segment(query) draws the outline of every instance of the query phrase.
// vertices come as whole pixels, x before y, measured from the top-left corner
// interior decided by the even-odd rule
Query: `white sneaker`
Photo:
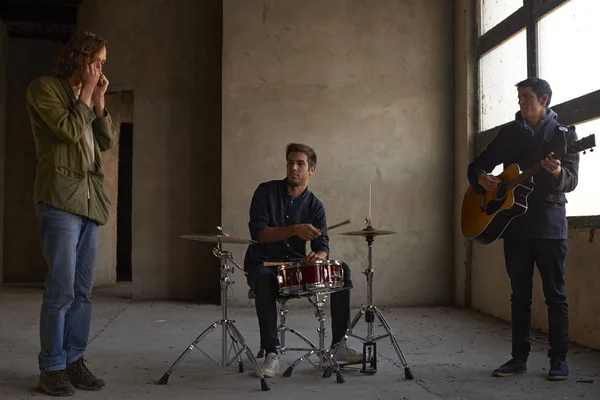
[[[334,359],[337,363],[342,364],[355,364],[362,363],[363,359],[363,354],[359,353],[345,344],[344,346],[340,347],[336,345],[330,349],[330,354],[334,355]]]
[[[279,356],[277,353],[268,353],[266,357],[262,367],[261,366],[262,373],[264,377],[271,378],[275,376],[279,370],[280,367]]]

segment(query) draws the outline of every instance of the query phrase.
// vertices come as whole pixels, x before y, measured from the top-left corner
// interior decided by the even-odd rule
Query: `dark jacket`
[[[535,129],[530,128],[521,116],[520,112],[516,113],[515,121],[503,127],[487,148],[468,166],[468,177],[470,185],[480,194],[484,189],[477,183],[479,175],[491,173],[497,165],[503,164],[504,168],[516,162],[522,171],[538,163],[552,151],[569,145],[578,139],[574,126],[568,127],[558,124],[556,113],[549,109],[546,115]],[[543,169],[533,176],[534,189],[528,198],[528,210],[524,215],[513,219],[503,234],[503,238],[520,239],[566,239],[568,226],[565,206],[567,202],[565,192],[570,192],[576,188],[578,181],[579,154],[566,154],[561,160],[562,173],[560,177],[555,177]]]

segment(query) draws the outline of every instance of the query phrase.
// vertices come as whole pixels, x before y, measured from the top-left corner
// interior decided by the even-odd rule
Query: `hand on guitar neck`
[[[547,171],[553,175],[557,177],[560,177],[562,170],[561,165],[561,161],[558,159],[553,157],[555,153],[551,152],[548,156],[547,158],[541,160],[541,166]]]
[[[492,175],[481,175],[478,179],[478,184],[482,186],[486,191],[495,191],[500,183],[502,183],[500,179]]]

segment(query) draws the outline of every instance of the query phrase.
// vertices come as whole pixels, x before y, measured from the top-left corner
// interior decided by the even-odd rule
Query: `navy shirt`
[[[320,200],[311,192],[307,189],[298,198],[293,198],[288,192],[287,179],[262,182],[254,193],[250,208],[250,216],[249,227],[251,238],[256,241],[260,241],[260,234],[265,227],[276,228],[305,223],[311,224],[318,229],[326,228],[326,216],[324,207]],[[285,240],[266,244],[253,244],[248,247],[244,262],[245,269],[259,265],[266,261],[302,261],[306,256],[306,241],[294,236]],[[328,236],[326,232],[311,241],[311,248],[314,252],[323,251],[329,254]]]

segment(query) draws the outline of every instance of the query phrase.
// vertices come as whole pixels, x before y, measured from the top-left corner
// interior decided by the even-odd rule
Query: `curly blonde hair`
[[[68,78],[72,76],[75,71],[84,65],[92,61],[101,50],[106,47],[108,42],[95,34],[90,32],[85,31],[77,34],[70,39],[63,47],[58,57],[55,71],[55,75]]]

